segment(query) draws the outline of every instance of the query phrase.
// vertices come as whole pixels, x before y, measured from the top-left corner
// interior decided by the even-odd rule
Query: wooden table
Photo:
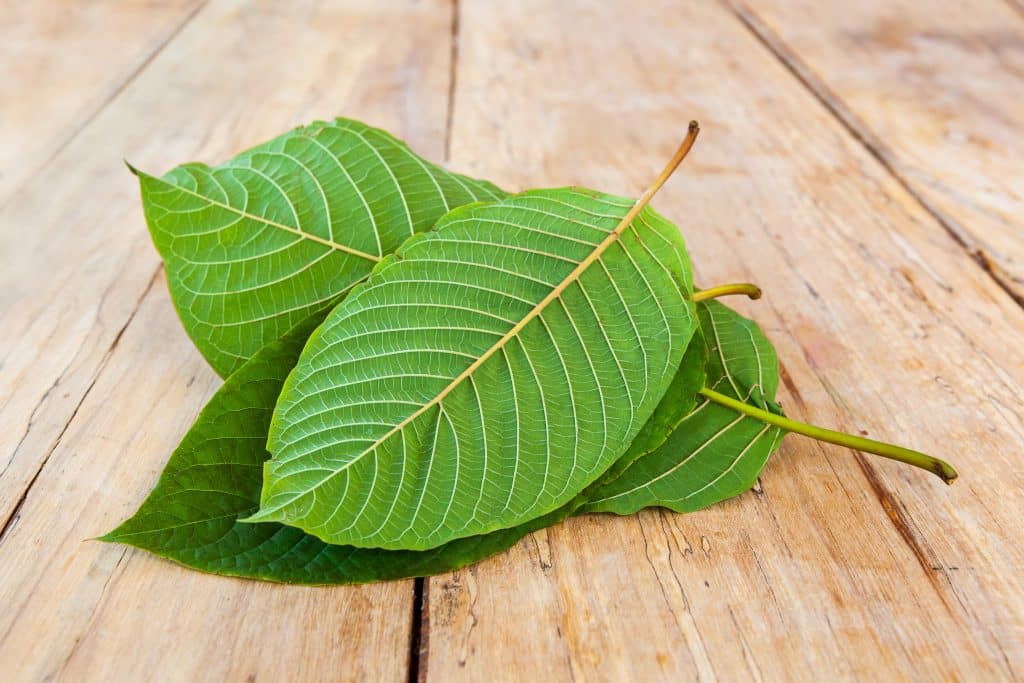
[[[6,680],[451,680],[1022,679],[1024,673],[1024,7],[1019,0],[800,2],[765,0],[706,2],[243,2],[232,0],[113,0],[106,2],[7,2],[0,9],[0,523],[0,675]],[[758,320],[778,346],[784,381],[782,402],[794,417],[898,442],[948,457],[963,475],[951,489],[919,471],[790,436],[753,492],[699,513],[584,517],[530,536],[509,552],[472,568],[425,580],[317,590],[204,576],[135,550],[88,541],[130,514],[152,486],[169,453],[219,382],[179,327],[124,159],[157,172],[192,158],[215,162],[298,124],[340,113],[391,129],[425,156],[510,188],[575,183],[635,195],[671,152],[691,117],[704,124],[699,147],[654,203],[682,227],[702,283],[751,279],[767,290],[763,301],[738,306]]]

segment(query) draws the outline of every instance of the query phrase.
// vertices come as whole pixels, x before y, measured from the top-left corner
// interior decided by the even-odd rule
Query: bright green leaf
[[[464,207],[447,214],[431,232],[411,238],[335,309],[312,337],[280,396],[268,443],[274,457],[266,466],[260,511],[249,520],[281,522],[302,529],[330,543],[397,549],[428,549],[454,539],[516,526],[565,504],[617,460],[653,412],[672,379],[696,325],[689,262],[678,229],[647,207],[630,225],[619,225],[636,202],[576,189],[530,191],[501,202]]]
[[[451,173],[414,155],[405,144],[385,132],[351,120],[339,119],[298,128],[212,168],[198,163],[181,165],[160,179],[138,171],[145,214],[155,245],[165,261],[170,293],[187,332],[219,375],[226,376],[263,346],[347,291],[410,235],[429,229],[448,210],[471,202],[497,199],[505,194],[491,184]]]

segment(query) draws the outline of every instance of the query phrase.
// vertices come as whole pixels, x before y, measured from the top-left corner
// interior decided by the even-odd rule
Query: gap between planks
[[[450,160],[451,152],[452,126],[453,126],[459,55],[460,7],[460,0],[452,0],[451,9],[451,19],[449,35],[450,48],[449,55],[449,75],[444,148],[444,162],[446,167]]]
[[[414,591],[411,620],[408,683],[426,683],[429,659],[430,623],[429,588],[432,577],[419,577],[414,580]],[[448,38],[450,43],[449,56],[447,106],[445,122],[444,157],[443,161],[446,167],[450,164],[452,133],[453,129],[459,60],[460,0],[452,0],[450,8],[451,18]]]
[[[942,210],[913,187],[896,168],[886,145],[813,71],[781,37],[771,30],[743,0],[719,0],[752,35],[843,127],[882,167],[938,224],[986,275],[1020,307],[1024,310],[1024,297],[1017,293],[1001,274],[983,249],[973,244],[973,240],[954,218]],[[1024,6],[1016,4],[1016,0],[1007,0],[1011,6],[1024,16]]]

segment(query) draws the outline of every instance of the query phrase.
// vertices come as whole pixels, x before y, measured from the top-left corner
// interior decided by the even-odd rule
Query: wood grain
[[[1024,675],[1024,598],[1019,514],[1024,486],[1019,468],[1024,325],[1021,309],[888,171],[727,8],[701,3],[516,3],[497,12],[489,2],[462,2],[451,164],[509,186],[578,183],[636,196],[671,152],[690,118],[700,118],[705,132],[690,160],[653,203],[680,224],[692,248],[701,284],[752,279],[766,288],[765,300],[745,306],[779,347],[785,381],[784,404],[795,417],[902,442],[950,457],[961,469],[962,481],[948,489],[926,474],[790,436],[765,472],[760,491],[690,516],[651,511],[634,518],[587,517],[527,538],[512,552],[473,568],[430,580],[427,679],[487,679],[497,671],[523,678],[630,679],[1012,678]]]
[[[209,5],[192,20],[199,28],[190,27],[44,169],[40,177],[59,179],[26,186],[0,213],[0,225],[33,227],[0,231],[0,249],[6,261],[0,276],[0,335],[5,341],[0,389],[0,520],[7,520],[97,374],[159,265],[141,218],[135,182],[121,161],[128,158],[138,167],[158,173],[190,158],[216,161],[300,123],[346,111],[389,128],[432,158],[442,157],[447,101],[449,15],[445,4],[426,3],[379,16],[371,4],[335,8],[314,4],[295,14],[269,3],[249,8],[237,1]],[[406,26],[409,36],[401,50],[391,50],[388,23],[394,31]],[[285,44],[288,30],[305,32],[311,39],[300,51]],[[176,343],[190,344],[182,331]],[[277,40],[272,46],[257,44],[262,40]]]
[[[300,589],[210,576],[181,568],[140,551],[87,540],[107,530],[133,511],[157,477],[167,455],[218,381],[186,345],[152,343],[154,339],[175,339],[178,324],[160,278],[144,302],[28,497],[19,520],[2,539],[0,581],[0,664],[20,680],[221,680],[315,678],[318,672],[335,671],[339,676],[375,680],[403,680],[407,668],[411,581],[321,590]]]
[[[30,178],[147,65],[190,19],[203,0],[107,0],[99,2],[79,3],[10,2],[0,5],[0,26],[5,27],[0,47],[0,67],[4,76],[0,81],[0,204],[21,184]]]
[[[927,3],[910,0],[856,2],[839,11],[827,4],[802,0],[730,0],[738,15],[909,188],[914,195],[1023,303],[1024,299],[1024,131],[1024,12],[1003,0]]]
[[[0,500],[6,521],[0,541],[0,664],[6,680],[225,680],[335,677],[340,679],[405,680],[408,668],[413,582],[328,590],[294,589],[200,575],[126,548],[87,541],[130,515],[152,485],[168,455],[219,381],[201,360],[178,323],[143,222],[134,179],[123,169],[122,157],[157,173],[188,159],[218,160],[298,124],[343,113],[386,126],[431,159],[443,157],[450,55],[450,5],[442,2],[403,3],[383,8],[372,2],[308,3],[293,8],[274,3],[215,1],[204,7],[155,59],[47,164],[40,176],[51,180],[25,186],[0,214],[5,265],[0,275],[2,444]],[[16,233],[6,226],[33,226]]]
[[[1019,285],[1019,99],[1019,12],[986,0],[933,12],[911,5],[669,2],[545,3],[442,2],[167,2],[131,5],[108,21],[111,4],[74,8],[76,21],[62,22],[55,2],[0,8],[6,88],[23,89],[47,73],[60,92],[29,92],[26,103],[54,116],[0,121],[0,171],[15,139],[22,177],[0,180],[0,606],[0,670],[6,680],[397,680],[519,680],[840,679],[996,680],[1024,678],[1024,549],[1021,545],[1024,477],[1019,470],[1024,418],[1024,313],[1008,294]],[[502,557],[425,582],[422,620],[414,632],[414,582],[331,589],[289,588],[202,575],[133,550],[87,541],[133,512],[217,381],[180,328],[139,212],[137,191],[120,158],[157,173],[188,158],[214,162],[298,124],[340,113],[390,128],[428,157],[511,188],[579,183],[622,194],[638,195],[677,144],[690,117],[701,119],[705,133],[687,164],[653,202],[685,231],[702,283],[753,279],[767,290],[760,303],[732,302],[761,323],[780,351],[786,409],[792,416],[945,455],[961,469],[961,480],[949,490],[924,473],[790,436],[770,463],[756,492],[689,516],[653,511],[627,518],[591,515],[531,536]]]

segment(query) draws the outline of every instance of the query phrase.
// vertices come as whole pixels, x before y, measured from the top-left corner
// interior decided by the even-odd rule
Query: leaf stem
[[[949,485],[958,477],[956,470],[949,463],[917,451],[886,443],[847,434],[800,422],[771,413],[705,387],[698,392],[712,401],[769,424],[777,426],[787,431],[801,434],[822,441],[874,454],[901,462],[932,472]]]
[[[628,226],[639,213],[650,201],[674,172],[690,151],[699,133],[699,123],[695,120],[690,120],[687,133],[672,157],[654,181],[635,203],[633,208],[621,222],[619,226]]]
[[[693,295],[694,302],[698,302],[723,296],[743,294],[754,300],[759,299],[762,294],[762,290],[756,285],[749,283],[731,283],[697,291]]]

